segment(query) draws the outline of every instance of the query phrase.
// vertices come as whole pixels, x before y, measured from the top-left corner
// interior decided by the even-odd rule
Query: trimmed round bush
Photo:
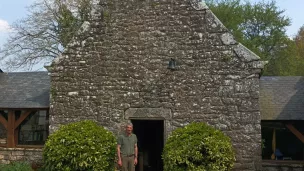
[[[174,130],[172,134],[167,141],[163,153],[164,167],[164,171],[227,171],[231,170],[234,164],[235,160],[234,153],[231,142],[230,138],[222,133],[222,132],[204,123],[191,123],[185,127]]]
[[[47,141],[43,150],[44,168],[45,170],[58,171],[107,171],[114,170],[114,162],[116,150],[116,139],[114,135],[110,132],[106,130],[92,121],[81,121],[61,126],[58,130],[49,136]]]

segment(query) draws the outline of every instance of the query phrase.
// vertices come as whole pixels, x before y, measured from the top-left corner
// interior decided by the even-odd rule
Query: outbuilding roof
[[[264,76],[266,77],[261,77],[260,82],[260,105],[262,120],[304,120],[304,77],[300,76],[282,76],[268,77]]]
[[[9,108],[13,108],[17,109],[24,108],[48,108],[49,106],[50,78],[47,72],[16,72],[6,73],[2,72],[4,73],[0,73],[0,108],[4,109]]]

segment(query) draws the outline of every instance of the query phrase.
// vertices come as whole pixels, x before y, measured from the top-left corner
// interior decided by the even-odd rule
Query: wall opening
[[[279,121],[266,121],[262,120],[261,124],[262,138],[262,160],[286,160],[299,161],[303,162],[304,158],[304,134],[303,136],[304,128],[304,121],[281,120]]]
[[[164,145],[164,120],[131,120],[133,124],[133,130],[136,135],[137,135],[138,141],[138,150],[139,148],[138,164],[136,167],[136,171],[162,171],[163,169],[163,163],[161,157]]]

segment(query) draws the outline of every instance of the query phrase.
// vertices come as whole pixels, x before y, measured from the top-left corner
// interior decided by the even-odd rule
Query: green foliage
[[[0,170],[3,171],[33,171],[29,163],[25,162],[12,162],[14,163],[6,164],[0,164]]]
[[[55,88],[53,87],[51,87],[50,92],[50,93],[52,96],[52,98],[55,98],[57,96],[57,92]]]
[[[285,28],[291,24],[290,19],[284,15],[284,10],[280,10],[277,6],[275,1],[267,2],[263,1],[256,3],[251,3],[249,2],[243,3],[239,0],[206,0],[208,5],[213,12],[233,34],[236,38],[236,40],[243,44],[262,58],[262,60],[267,60],[269,61],[273,59],[273,54],[281,50],[281,47],[285,45],[285,41],[287,37]]]
[[[67,5],[65,4],[60,4],[58,8],[60,15],[56,16],[57,17],[56,19],[58,22],[58,37],[63,47],[66,47],[67,45],[71,40],[75,34],[79,26],[77,18],[74,15],[73,17],[73,13],[69,10]]]
[[[299,75],[301,71],[299,69],[303,68],[304,67],[304,66],[298,58],[296,47],[294,41],[288,39],[285,46],[281,48],[281,50],[276,52],[274,55],[274,59],[269,61],[269,63],[265,66],[263,74],[265,76],[278,76],[276,75],[285,76],[294,76]],[[299,67],[302,65],[303,67]]]
[[[60,0],[55,0],[55,2],[54,2],[57,6],[58,14],[54,16],[55,21],[58,23],[57,28],[57,35],[62,46],[65,48],[75,35],[83,22],[85,21],[89,21],[91,17],[90,15],[91,7],[91,0],[80,0],[82,1],[77,0],[76,3],[77,7],[73,10],[77,10],[77,15],[70,9],[73,7],[69,7],[69,4],[62,3],[62,1]]]
[[[304,28],[300,28],[299,32],[293,40],[289,39],[289,38],[285,40],[285,45],[281,47],[281,50],[273,54],[273,55],[275,59],[270,61],[268,65],[264,68],[264,72],[263,75],[272,76],[278,76],[276,75],[285,76],[304,76],[304,46],[304,40],[303,36],[300,35],[304,33]]]
[[[60,127],[57,131],[50,135],[46,143],[43,152],[44,164],[44,170],[57,171],[107,171],[114,170],[114,162],[116,150],[116,139],[114,135],[110,132],[99,126],[92,121],[82,121],[78,122],[65,125]]]
[[[264,152],[265,147],[266,149],[265,143],[265,139],[262,139],[261,144],[261,148],[263,154]]]
[[[265,67],[262,74],[266,76],[304,76],[304,26],[301,28],[293,40],[286,35],[286,27],[290,25],[291,21],[284,13],[284,10],[279,9],[276,4],[276,1],[261,1],[254,3],[250,3],[250,1],[232,0],[206,0],[209,7],[213,12],[233,34],[238,42],[243,44],[255,53],[260,56],[262,60],[266,60],[269,62]]]
[[[224,62],[228,62],[232,60],[233,57],[229,55],[226,55],[222,57],[222,61]]]
[[[231,31],[238,41],[243,39],[243,35],[242,31],[239,26],[244,22],[243,13],[243,5],[242,5],[240,0],[206,0],[206,2],[209,7],[212,11],[229,30]]]
[[[164,171],[228,171],[232,169],[235,160],[234,153],[231,143],[230,138],[225,135],[220,131],[213,128],[204,123],[192,123],[185,127],[176,129],[169,138],[166,143],[163,153],[164,167]]]
[[[242,42],[245,46],[249,48],[255,52],[264,60],[269,60],[269,61],[273,59],[273,54],[281,50],[281,47],[285,45],[287,36],[285,28],[291,24],[290,19],[283,15],[284,10],[279,10],[276,5],[275,1],[269,2],[265,2],[263,1],[252,5],[249,3],[245,4],[244,12],[244,16],[245,21],[242,26],[246,30],[244,33],[244,38]]]

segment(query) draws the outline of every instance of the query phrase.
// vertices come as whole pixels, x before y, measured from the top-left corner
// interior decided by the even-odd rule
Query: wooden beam
[[[21,114],[17,121],[16,121],[14,125],[16,130],[20,124],[34,111],[32,110],[28,111],[27,111]]]
[[[7,121],[0,113],[0,124],[1,122],[3,126],[7,129]]]
[[[292,124],[286,124],[286,126],[299,140],[303,142],[301,143],[304,143],[304,138],[303,134],[296,129]]]
[[[12,110],[11,109],[8,113],[8,117],[7,132],[7,147],[10,148],[14,148],[15,146],[15,137],[14,139],[15,131],[15,125],[14,127],[15,121],[15,112]]]
[[[18,138],[19,130],[17,129],[15,129],[14,134],[14,139],[15,145],[18,145]]]

